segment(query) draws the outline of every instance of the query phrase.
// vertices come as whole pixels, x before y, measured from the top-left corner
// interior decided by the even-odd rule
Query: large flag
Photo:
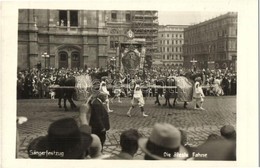
[[[122,59],[122,63],[124,67],[124,71],[130,74],[135,73],[138,69],[140,65],[140,53],[136,50],[134,51],[130,51],[124,54],[123,55]]]
[[[178,101],[180,101],[184,102],[184,101],[188,102],[192,101],[193,91],[193,83],[186,78],[187,77],[181,76],[177,76],[179,77],[173,77],[175,78],[178,94]]]

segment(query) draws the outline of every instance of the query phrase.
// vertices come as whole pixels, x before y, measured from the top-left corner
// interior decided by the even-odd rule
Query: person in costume
[[[105,102],[107,107],[107,111],[109,112],[113,112],[114,111],[110,109],[108,96],[110,95],[109,91],[108,91],[106,86],[106,82],[104,79],[102,82],[101,80],[99,91],[105,94],[106,94],[106,101]]]
[[[140,107],[143,117],[147,117],[149,115],[145,114],[144,109],[144,104],[145,104],[142,92],[140,85],[140,81],[137,81],[135,85],[134,90],[133,97],[131,101],[132,106],[129,109],[127,113],[127,116],[130,117],[131,117],[131,111],[137,104]]]
[[[206,110],[202,107],[202,105],[204,101],[204,96],[205,98],[201,85],[202,82],[201,77],[197,77],[195,80],[195,82],[193,92],[193,97],[195,101],[195,105],[194,109]]]

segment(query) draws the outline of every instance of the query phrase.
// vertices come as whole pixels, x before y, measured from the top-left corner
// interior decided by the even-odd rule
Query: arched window
[[[63,51],[62,50],[59,54],[60,61],[67,61],[68,56],[67,52]]]
[[[59,54],[59,65],[60,69],[61,67],[66,68],[68,67],[68,53],[64,51],[60,51]]]
[[[79,54],[80,56],[79,52],[75,51],[73,51],[71,55],[72,59],[72,61],[79,61]]]
[[[73,51],[71,54],[71,61],[72,59],[71,64],[71,68],[79,67],[80,65],[80,53],[77,51]]]

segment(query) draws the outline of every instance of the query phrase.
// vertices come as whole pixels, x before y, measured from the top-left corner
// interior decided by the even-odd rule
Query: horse
[[[159,95],[160,96],[162,97],[163,93],[163,88],[156,88],[155,91],[155,98],[156,96],[155,104],[159,104],[157,105],[161,106],[159,99]],[[165,78],[160,78],[155,80],[155,85],[161,87],[165,86]]]
[[[156,85],[162,87],[166,86],[165,91],[165,96],[164,94],[165,100],[165,104],[164,102],[163,106],[167,106],[167,104],[170,108],[175,107],[177,99],[179,95],[178,96],[178,91],[181,91],[179,90],[178,89],[177,84],[175,79],[177,78],[174,77],[170,77],[166,78],[162,78],[156,81]],[[161,104],[159,100],[159,95],[162,95],[163,93],[163,88],[158,88],[157,91],[156,95],[156,99],[155,104],[158,104],[160,106]],[[187,101],[184,101],[184,103],[183,107],[186,108],[187,104]],[[170,103],[170,99],[172,98],[174,99],[172,104]],[[172,87],[173,88],[168,88],[168,87]]]
[[[73,97],[74,92],[75,94],[75,89],[73,88],[62,88],[63,87],[75,87],[75,77],[69,74],[67,78],[64,74],[63,76],[57,77],[56,82],[61,88],[57,88],[56,88],[55,92],[58,99],[58,104],[59,108],[62,108],[61,103],[62,98],[64,101],[64,107],[65,111],[68,111],[67,104],[66,106],[67,99],[70,103],[71,109],[73,109],[77,107],[73,101],[72,99]]]
[[[178,96],[177,93],[177,89],[175,88],[166,88],[169,87],[174,87],[176,86],[175,79],[173,78],[167,78],[165,82],[166,83],[165,96],[165,102],[164,106],[167,106],[167,104],[170,108],[175,107],[176,101]],[[170,99],[170,98],[174,98],[173,104],[171,106]]]

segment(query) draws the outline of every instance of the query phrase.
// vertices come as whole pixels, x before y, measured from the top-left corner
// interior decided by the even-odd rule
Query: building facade
[[[154,57],[156,57],[157,50],[158,34],[159,23],[158,20],[158,11],[133,11],[132,14],[132,29],[135,35],[135,38],[138,39],[145,39],[145,66],[147,67],[151,67]]]
[[[119,66],[119,46],[120,42],[122,42],[127,41],[126,32],[131,29],[132,23],[132,16],[131,11],[106,11],[106,24],[108,35],[108,61],[107,59],[108,64],[117,64],[113,66]]]
[[[116,11],[82,10],[67,10],[19,9],[18,32],[18,68],[23,69],[35,67],[40,61],[43,68],[53,67],[57,68],[94,67],[106,67],[110,62],[113,57],[118,62],[119,49],[118,44],[127,40],[126,32],[132,29],[136,34],[136,38],[144,37],[144,41],[147,41],[148,55],[150,50],[149,48],[150,44],[155,44],[149,40],[157,38],[156,30],[151,31],[140,37],[137,32],[136,15],[139,11]],[[149,23],[157,19],[156,15],[157,11],[150,12],[146,11],[149,13],[143,12],[143,20],[149,20]],[[151,28],[149,24],[143,24],[142,29],[146,30],[146,25],[150,30]]]
[[[183,48],[184,54],[184,66],[187,68],[195,67],[199,69],[207,68],[212,69],[225,69],[227,68],[235,70],[236,69],[237,49],[237,13],[231,12],[217,17],[195,25],[190,26],[184,30],[184,39],[185,39]]]
[[[169,65],[177,67],[182,66],[183,66],[183,60],[184,62],[183,55],[184,34],[184,28],[188,27],[185,25],[170,25],[162,26],[164,25],[160,26],[159,25],[158,42],[158,51],[159,49],[158,59],[160,59],[162,65]]]
[[[53,10],[19,9],[18,34],[18,68],[24,69],[25,68],[33,68],[40,61],[43,68],[51,67],[60,68],[62,67],[67,68],[83,67],[87,66],[92,67],[102,66],[106,64],[107,50],[107,39],[108,35],[106,30],[105,21],[105,12],[103,11],[66,10]]]

